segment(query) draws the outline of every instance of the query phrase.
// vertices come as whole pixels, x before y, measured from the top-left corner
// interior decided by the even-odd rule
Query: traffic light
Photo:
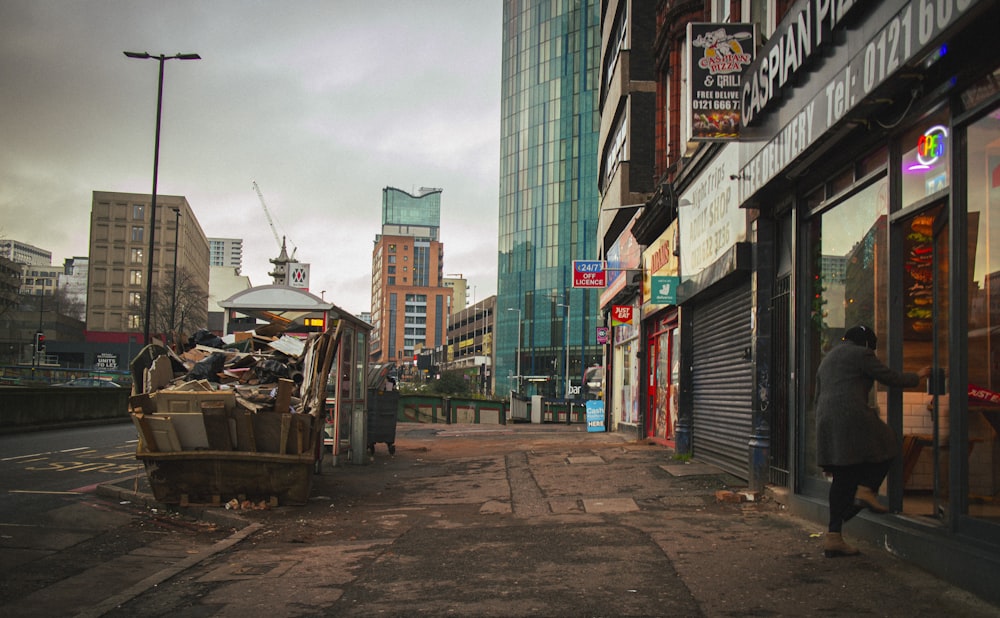
[[[44,333],[39,331],[35,333],[35,340],[34,338],[35,345],[35,351],[40,352],[44,351],[45,343],[45,337]]]

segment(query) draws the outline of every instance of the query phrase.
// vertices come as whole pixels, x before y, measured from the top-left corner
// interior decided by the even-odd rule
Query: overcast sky
[[[257,181],[279,232],[296,248],[299,261],[311,264],[311,291],[355,314],[370,309],[371,252],[381,224],[381,191],[390,185],[413,193],[421,187],[442,187],[442,240],[445,245],[445,272],[464,274],[477,301],[496,292],[502,4],[499,0],[170,0],[0,0],[0,237],[22,241],[53,252],[53,264],[87,254],[92,191],[151,193],[158,62],[125,58],[122,51],[201,54],[202,61],[166,61],[157,194],[186,196],[207,236],[244,238],[244,272],[255,286],[270,284],[267,273],[279,249],[251,182]]]

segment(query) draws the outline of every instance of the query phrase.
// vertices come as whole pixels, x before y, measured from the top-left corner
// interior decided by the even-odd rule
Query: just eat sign
[[[597,261],[575,260],[573,263],[573,288],[602,288],[606,287],[606,272],[603,261]]]

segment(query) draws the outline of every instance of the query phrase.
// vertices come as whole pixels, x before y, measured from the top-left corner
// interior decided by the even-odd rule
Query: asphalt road
[[[97,487],[108,482],[138,487],[145,475],[135,458],[136,434],[131,424],[101,426],[0,436],[0,600],[0,616],[74,616],[104,598],[188,557],[193,550],[209,546],[232,533],[232,529],[137,501],[100,498]]]

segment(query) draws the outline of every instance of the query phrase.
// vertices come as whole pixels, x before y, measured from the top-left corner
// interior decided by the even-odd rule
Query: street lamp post
[[[175,217],[175,231],[174,246],[173,269],[172,296],[170,324],[171,336],[174,341],[176,352],[177,336],[177,330],[175,325],[177,296],[177,265],[179,249],[179,227],[180,209],[177,207],[172,207]]]
[[[569,339],[570,333],[570,315],[571,309],[570,304],[566,303],[567,304],[557,304],[557,306],[566,308],[566,314],[565,318],[566,322],[565,333],[565,365],[564,369],[565,373],[565,398],[568,402],[571,396],[570,389],[569,371],[570,343]]]
[[[40,362],[41,353],[38,340],[40,336],[43,336],[43,322],[44,302],[45,280],[43,277],[41,287],[41,293],[39,297],[39,320],[38,329],[32,343],[32,374],[34,378],[34,369]]]
[[[521,388],[521,333],[522,327],[521,318],[522,314],[520,308],[507,308],[508,311],[516,311],[518,316],[518,324],[517,328],[518,332],[517,351],[516,361],[517,381],[517,390],[520,395]]]
[[[156,223],[158,164],[161,122],[163,78],[165,61],[170,59],[189,60],[200,60],[201,58],[198,54],[194,53],[183,54],[179,53],[173,56],[166,56],[162,54],[155,56],[145,52],[131,52],[125,51],[124,55],[129,58],[138,59],[149,59],[158,60],[159,66],[155,137],[151,205],[147,265],[147,273],[144,324],[144,344],[150,344],[150,331],[153,267],[154,240]]]

